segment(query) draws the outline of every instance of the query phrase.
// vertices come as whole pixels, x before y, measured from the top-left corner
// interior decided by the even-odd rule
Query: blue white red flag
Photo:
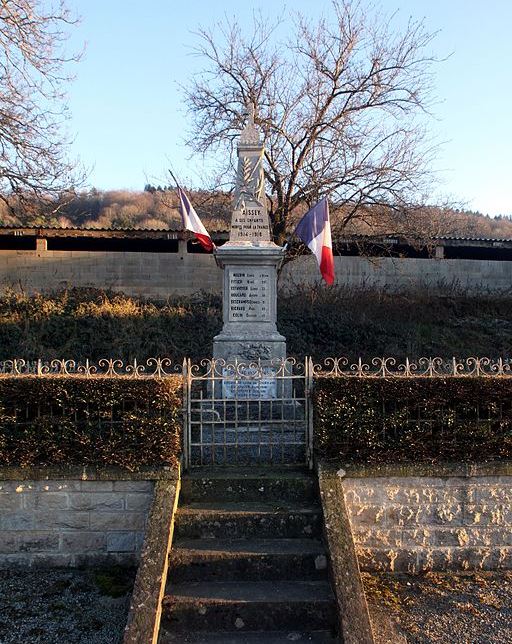
[[[334,261],[332,247],[331,231],[327,198],[324,198],[311,208],[303,217],[296,228],[295,233],[310,249],[315,256],[318,262],[322,276],[328,285],[332,285],[334,281]]]
[[[215,246],[209,234],[202,223],[191,203],[188,197],[181,187],[178,186],[177,190],[180,202],[180,212],[184,229],[193,232],[198,240],[207,252],[211,252],[215,247]]]

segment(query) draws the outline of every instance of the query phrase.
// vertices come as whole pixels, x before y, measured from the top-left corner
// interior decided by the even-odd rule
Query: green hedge
[[[476,461],[512,459],[512,378],[360,378],[327,377],[316,380],[314,394],[315,428],[315,445],[317,454],[323,459],[348,462],[370,463]]]
[[[181,395],[181,377],[177,376],[166,380],[146,379],[134,380],[98,377],[88,379],[75,377],[0,377],[0,466],[13,465],[19,466],[78,465],[117,466],[131,470],[144,466],[175,465],[180,455],[182,418]]]

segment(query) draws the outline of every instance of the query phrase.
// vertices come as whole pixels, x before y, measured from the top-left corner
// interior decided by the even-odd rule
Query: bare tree
[[[79,55],[66,55],[64,48],[70,27],[76,23],[62,1],[52,4],[44,0],[0,0],[0,198],[11,205],[50,199],[64,190],[68,190],[77,178],[73,173],[73,165],[66,157],[68,140],[62,128],[68,116],[65,101],[65,87],[69,79],[68,64],[78,60]]]
[[[192,118],[190,143],[196,151],[227,157],[232,155],[248,102],[256,107],[256,123],[262,128],[266,142],[265,169],[269,206],[276,242],[284,241],[291,221],[300,209],[328,193],[337,208],[342,227],[363,212],[365,217],[382,210],[368,208],[373,205],[391,207],[397,212],[405,212],[410,204],[420,205],[431,188],[430,163],[434,149],[421,122],[429,109],[434,58],[428,50],[433,38],[420,23],[410,21],[402,31],[393,29],[391,20],[374,13],[370,15],[357,0],[333,0],[329,16],[314,21],[300,14],[295,17],[293,35],[284,43],[279,38],[281,23],[272,24],[256,15],[252,32],[247,36],[236,22],[199,30],[199,44],[195,52],[205,60],[204,68],[183,90]]]

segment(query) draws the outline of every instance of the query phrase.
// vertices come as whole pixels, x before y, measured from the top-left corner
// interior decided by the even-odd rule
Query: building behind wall
[[[29,293],[75,286],[118,290],[130,295],[164,300],[175,295],[187,296],[200,291],[220,293],[222,271],[216,267],[213,256],[205,253],[187,234],[180,231],[135,229],[124,230],[45,228],[5,228],[0,228],[0,286],[20,288]],[[335,240],[335,266],[338,284],[354,288],[376,288],[390,292],[398,292],[421,288],[432,290],[454,285],[467,294],[510,293],[512,285],[512,240],[494,239],[438,238],[429,248],[419,248],[397,237],[361,238]],[[287,290],[319,282],[319,273],[313,256],[305,255],[285,264],[280,277],[280,288]],[[213,235],[218,246],[228,238],[228,230]]]

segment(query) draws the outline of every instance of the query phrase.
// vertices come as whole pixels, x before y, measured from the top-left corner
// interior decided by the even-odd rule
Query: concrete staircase
[[[315,477],[303,470],[247,469],[243,471],[225,468],[192,472],[184,477],[175,527],[166,592],[163,602],[159,644],[193,643],[198,644],[217,643],[228,644],[298,642],[334,643],[339,641],[336,637],[335,601],[328,579],[326,552],[322,542],[322,517]]]

